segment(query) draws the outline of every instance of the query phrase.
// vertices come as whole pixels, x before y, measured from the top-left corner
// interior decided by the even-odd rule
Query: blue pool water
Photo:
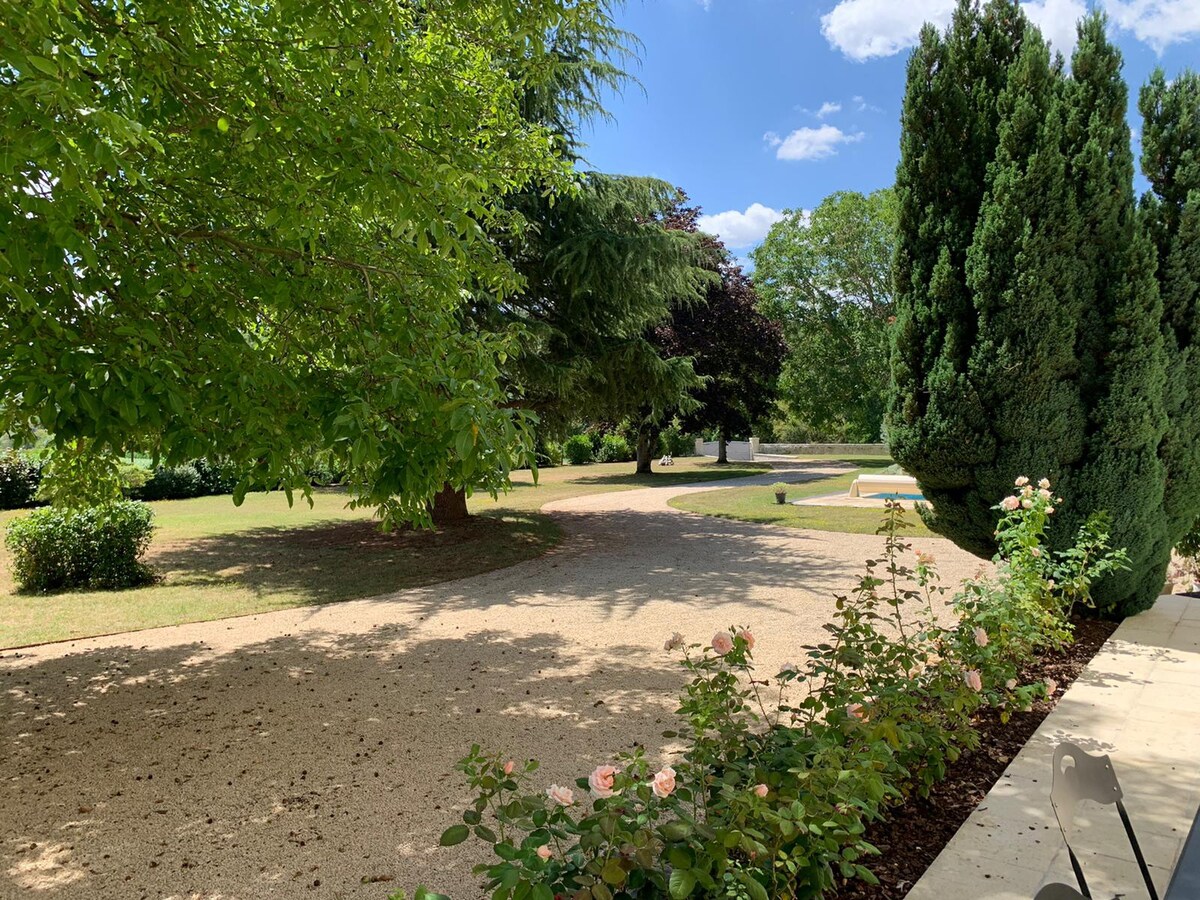
[[[878,493],[867,495],[873,499],[889,499],[894,500],[901,499],[905,499],[917,501],[922,501],[925,499],[921,493],[908,493],[886,492],[884,493]]]

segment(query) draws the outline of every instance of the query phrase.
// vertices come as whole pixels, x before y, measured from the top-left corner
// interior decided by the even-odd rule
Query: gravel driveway
[[[568,783],[621,749],[640,744],[660,756],[683,674],[661,643],[675,629],[698,641],[731,624],[751,626],[758,637],[758,659],[772,673],[817,637],[830,614],[833,593],[852,587],[866,557],[880,552],[882,538],[752,525],[689,514],[669,508],[667,499],[689,492],[818,477],[845,469],[795,462],[754,478],[688,487],[651,488],[581,497],[545,507],[567,530],[563,545],[542,558],[481,576],[379,598],[63,643],[0,657],[0,897],[177,898],[341,897],[374,898],[423,882],[461,900],[480,896],[469,867],[483,858],[481,845],[438,850],[436,840],[467,798],[454,762],[473,742],[543,762],[538,781]],[[972,573],[979,562],[941,539],[913,541],[938,556],[947,583]]]

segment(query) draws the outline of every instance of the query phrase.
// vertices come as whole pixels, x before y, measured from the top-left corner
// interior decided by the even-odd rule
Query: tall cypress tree
[[[1150,604],[1160,588],[1171,541],[1162,520],[1164,469],[1157,452],[1166,428],[1163,398],[1166,361],[1160,329],[1162,310],[1154,275],[1154,252],[1133,205],[1131,153],[1120,55],[1105,37],[1102,16],[1084,21],[1069,77],[1012,2],[997,0],[981,11],[962,7],[944,41],[927,31],[910,65],[899,176],[901,240],[896,259],[898,318],[893,359],[892,449],[897,459],[916,476],[933,505],[929,524],[965,548],[985,556],[994,550],[992,505],[1020,474],[1049,476],[1068,499],[1052,530],[1052,540],[1066,545],[1086,516],[1103,509],[1111,513],[1114,542],[1129,549],[1133,569],[1097,586],[1097,598],[1104,607],[1130,613]],[[959,240],[970,206],[953,219],[953,204],[980,195],[966,250],[945,235],[950,221]],[[991,130],[997,139],[981,173],[972,136]],[[964,158],[956,164],[946,142],[958,133]],[[934,89],[941,75],[958,82]],[[989,54],[1001,69],[984,67]],[[938,133],[941,118],[949,134]]]
[[[1163,332],[1167,361],[1166,412],[1169,422],[1160,450],[1167,477],[1163,506],[1168,536],[1174,545],[1194,526],[1200,513],[1200,347],[1196,346],[1200,338],[1200,74],[1185,72],[1169,84],[1161,70],[1155,72],[1140,93],[1139,107],[1144,119],[1141,166],[1153,189],[1142,198],[1141,213],[1154,243],[1163,313]]]
[[[1083,228],[1077,251],[1085,278],[1078,346],[1081,397],[1089,412],[1083,460],[1060,480],[1069,500],[1057,525],[1059,543],[1068,540],[1087,515],[1102,509],[1110,513],[1112,541],[1129,552],[1131,569],[1111,576],[1093,589],[1098,605],[1130,614],[1151,605],[1161,590],[1172,544],[1162,514],[1166,471],[1157,454],[1167,426],[1163,400],[1167,366],[1161,330],[1162,306],[1156,281],[1154,250],[1138,219],[1133,189],[1134,164],[1127,118],[1128,90],[1121,76],[1122,56],[1106,37],[1104,16],[1094,13],[1081,23],[1070,78],[1063,86],[1069,116],[1065,148]]]
[[[970,486],[938,509],[939,519],[977,553],[991,550],[995,525],[994,502],[1009,491],[1016,475],[1060,473],[1080,457],[1085,415],[1076,381],[1078,367],[1074,349],[1080,305],[1081,267],[1074,254],[1079,232],[1079,217],[1066,175],[1059,65],[1051,63],[1049,47],[1031,25],[998,100],[998,147],[987,174],[987,189],[965,267],[977,326],[966,373],[987,413],[984,429],[995,451],[990,459],[973,467]]]
[[[990,411],[968,371],[978,323],[966,272],[967,254],[973,240],[999,138],[999,96],[1007,83],[1009,67],[1019,54],[1028,23],[1016,2],[995,2],[984,8],[961,1],[946,37],[927,25],[909,62],[907,87],[902,116],[901,160],[897,171],[898,237],[894,268],[896,309],[892,362],[893,390],[889,411],[889,440],[894,457],[916,476],[937,511],[934,527],[975,552],[985,553],[995,525],[983,525],[980,515],[970,512],[971,500],[980,495],[974,476],[979,467],[991,464],[997,452]]]

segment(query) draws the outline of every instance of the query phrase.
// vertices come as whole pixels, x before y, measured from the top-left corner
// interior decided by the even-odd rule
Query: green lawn
[[[132,590],[109,592],[73,592],[48,596],[15,594],[7,550],[0,547],[0,648],[247,614],[378,595],[505,567],[544,553],[562,537],[557,525],[536,511],[546,502],[586,494],[750,475],[769,467],[747,463],[718,467],[710,460],[688,458],[658,475],[634,476],[631,462],[543,470],[536,488],[528,471],[516,473],[514,491],[495,500],[485,495],[470,498],[469,505],[480,516],[461,526],[430,532],[380,532],[368,511],[346,509],[344,492],[333,489],[315,491],[313,508],[300,498],[291,509],[281,494],[250,494],[239,508],[227,496],[152,503],[157,528],[147,561],[163,577],[159,584]],[[25,511],[0,512],[1,526]]]
[[[671,500],[670,505],[679,509],[719,517],[764,524],[838,532],[874,534],[878,529],[884,513],[879,509],[844,507],[797,506],[788,503],[781,505],[776,502],[773,489],[768,485],[711,491],[687,495]],[[890,459],[821,457],[828,460],[841,459],[858,467],[853,470],[828,478],[791,486],[788,492],[788,500],[845,492],[857,475],[881,472],[893,463]],[[932,534],[921,522],[915,512],[909,512],[906,519],[915,526],[905,533],[927,536]]]

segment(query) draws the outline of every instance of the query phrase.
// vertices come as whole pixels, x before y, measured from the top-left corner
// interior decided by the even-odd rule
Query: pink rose
[[[676,774],[673,768],[667,766],[654,775],[652,781],[652,791],[658,798],[663,799],[667,797],[675,790],[676,784]]]
[[[575,803],[572,789],[554,784],[547,790],[547,794],[550,799],[556,803],[563,806],[570,806]]]
[[[1048,678],[1045,682],[1047,697],[1053,696],[1058,691],[1058,684],[1056,680],[1052,678]]]
[[[503,771],[506,776],[511,775],[515,768],[515,763],[512,759],[504,763]]]
[[[605,798],[613,796],[614,792],[613,788],[615,775],[618,770],[610,765],[600,765],[590,775],[588,779],[589,785],[594,795],[600,798]]]
[[[738,632],[738,637],[744,641],[749,650],[753,650],[755,643],[755,636],[748,630],[744,629]]]
[[[982,682],[980,674],[978,670],[972,669],[964,671],[963,677],[966,684],[974,691],[978,693],[982,690]]]
[[[1030,551],[1031,555],[1036,558],[1040,558],[1042,554],[1041,548],[1037,547],[1033,547]]]
[[[846,710],[847,715],[853,718],[864,722],[866,718],[866,712],[863,704],[855,702],[847,705]]]
[[[799,671],[797,665],[791,661],[783,665],[780,670],[780,674],[795,674]]]
[[[1047,489],[1043,488],[1039,489],[1038,493],[1041,498],[1045,500],[1050,500],[1051,496],[1051,492]]]
[[[757,797],[764,798],[768,795],[769,789],[765,783],[758,783],[753,790]]]
[[[674,632],[668,640],[664,644],[664,650],[671,651],[680,648],[684,646],[684,636],[679,632]]]
[[[1025,498],[1030,498],[1033,494],[1033,488],[1027,485],[1021,489],[1020,495]]]
[[[1048,478],[1043,478],[1039,481],[1038,485],[1041,490],[1049,490],[1051,484]]]
[[[1015,511],[1020,505],[1020,501],[1018,497],[1014,496],[1008,496],[1001,501],[1001,507],[1007,511]]]
[[[935,557],[930,553],[924,551],[918,550],[916,552],[916,557],[919,564],[926,565],[931,565],[936,562]]]
[[[1047,506],[1045,511],[1047,515],[1051,515],[1055,513],[1055,508],[1052,506]]]
[[[1031,499],[1025,498],[1020,501],[1020,506],[1024,509],[1028,510],[1028,509],[1032,508],[1033,503]]]
[[[723,631],[715,634],[712,639],[711,645],[714,651],[719,655],[723,656],[729,653],[733,648],[733,639],[729,633]]]
[[[1028,477],[1024,476],[1020,476],[1014,481],[1015,486],[1019,487],[1023,487],[1028,485],[1029,481]]]
[[[975,644],[979,647],[982,648],[987,646],[989,642],[988,634],[984,628],[977,626],[972,630]]]
[[[548,845],[543,845],[538,847],[536,853],[543,861],[548,860],[552,857],[553,854]]]

